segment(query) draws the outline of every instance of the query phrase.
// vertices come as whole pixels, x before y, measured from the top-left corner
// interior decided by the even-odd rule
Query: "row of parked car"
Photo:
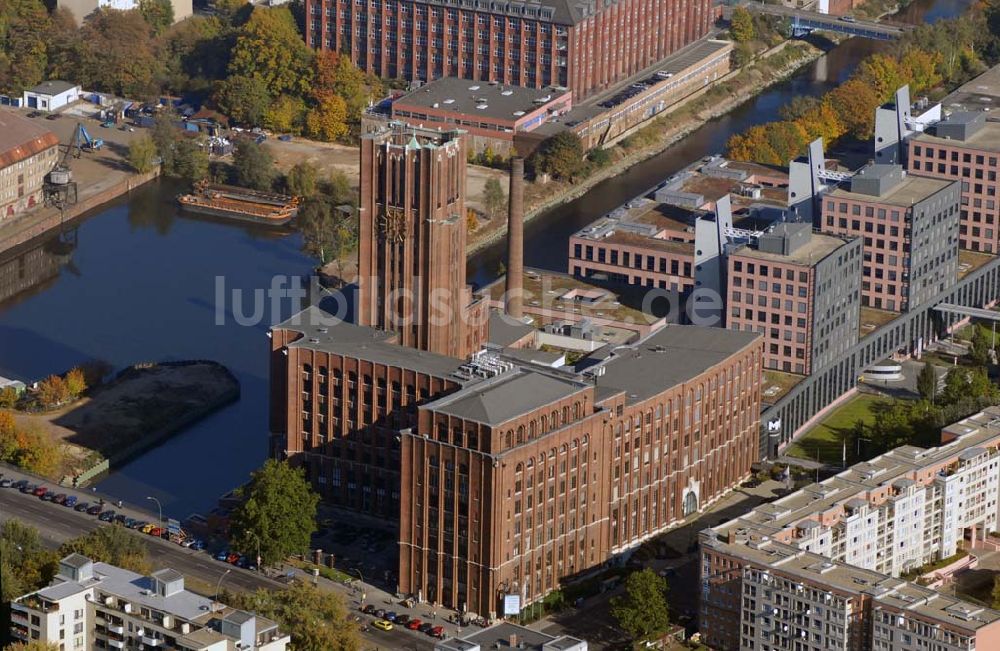
[[[227,550],[221,550],[213,556],[216,560],[228,563],[254,572],[258,569],[256,564],[250,556],[243,555]]]
[[[15,481],[0,476],[0,488],[12,488],[26,494],[37,496],[40,500],[51,502],[84,513],[96,516],[100,521],[117,524],[155,537],[168,538],[169,534],[167,529],[145,521],[140,521],[108,508],[103,499],[93,503],[82,501],[75,495],[57,492],[43,485],[37,485],[23,479]],[[194,539],[187,539],[181,543],[183,546],[197,550],[204,549],[204,542]]]
[[[376,628],[385,631],[390,631],[397,625],[414,631],[418,631],[443,640],[446,636],[444,627],[430,622],[424,622],[420,619],[378,608],[371,604],[361,606],[361,611],[376,618],[372,625]]]

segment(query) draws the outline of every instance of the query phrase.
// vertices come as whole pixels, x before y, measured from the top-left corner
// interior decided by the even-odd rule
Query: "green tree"
[[[65,380],[68,392],[74,398],[78,397],[86,391],[87,385],[82,369],[75,367],[65,375]]]
[[[229,68],[229,74],[259,79],[272,94],[279,95],[286,93],[299,96],[304,95],[310,88],[313,70],[313,54],[300,34],[290,11],[286,6],[274,7],[258,7],[254,9],[248,21],[238,30],[232,52]]]
[[[296,583],[280,590],[259,590],[253,593],[228,593],[222,598],[225,602],[235,607],[252,611],[279,623],[282,629],[291,632],[291,646],[297,651],[359,651],[362,647],[356,624],[351,619],[342,599],[337,595],[321,591],[317,588],[305,583]]]
[[[141,174],[147,173],[153,169],[156,156],[156,146],[151,136],[147,134],[141,134],[129,143],[128,159],[129,163],[135,171]]]
[[[941,398],[945,403],[950,404],[959,402],[968,394],[969,388],[969,377],[968,370],[962,367],[955,366],[949,370],[944,379],[944,386],[941,394]]]
[[[984,329],[973,323],[974,330],[969,351],[970,358],[978,365],[984,366],[990,362],[990,354],[992,350],[992,344],[990,336],[987,335]]]
[[[1000,608],[1000,576],[995,576],[991,595],[992,597],[992,607],[995,609]]]
[[[256,76],[233,75],[217,84],[215,95],[215,101],[221,111],[237,123],[247,126],[260,126],[264,121],[265,115],[271,105],[272,98],[265,80]]]
[[[139,0],[139,11],[143,17],[152,29],[154,34],[160,35],[172,25],[174,21],[174,12],[172,4],[169,0]]]
[[[647,568],[629,575],[625,583],[625,595],[613,598],[611,602],[611,613],[621,627],[636,641],[645,640],[665,632],[670,626],[667,598],[668,585],[665,579],[657,575],[652,569]]]
[[[357,198],[354,194],[350,181],[345,173],[339,170],[335,170],[331,174],[328,181],[325,185],[323,191],[334,204],[352,203],[357,204]]]
[[[235,169],[237,182],[242,186],[264,191],[272,190],[276,174],[273,159],[268,149],[250,140],[243,140],[238,143],[233,155],[233,164]]]
[[[148,574],[152,568],[148,555],[146,544],[139,535],[130,530],[118,525],[106,525],[65,542],[59,549],[59,556],[63,557],[73,553],[79,553],[95,561],[102,562],[117,566],[142,574]]]
[[[582,143],[577,135],[570,131],[563,131],[545,142],[537,156],[537,165],[542,171],[550,174],[557,179],[571,181],[582,170],[584,154]]]
[[[261,468],[253,472],[249,483],[240,490],[241,504],[233,510],[231,521],[232,540],[234,548],[245,554],[256,553],[259,544],[260,555],[263,563],[270,565],[280,561],[292,554],[306,552],[316,528],[316,511],[319,498],[309,485],[302,470],[290,466],[285,462],[268,460]]]
[[[755,38],[755,30],[753,17],[747,8],[741,6],[737,6],[732,13],[730,29],[730,33],[734,41],[740,43],[750,41]]]
[[[196,93],[200,95],[210,94],[214,80],[226,78],[232,39],[222,20],[218,17],[193,16],[169,27],[160,39],[164,73],[164,85],[174,93]]]
[[[292,195],[305,198],[315,195],[318,187],[316,167],[307,161],[301,161],[292,167],[286,175],[286,184],[288,192]]]
[[[341,264],[349,251],[355,247],[357,242],[356,219],[338,210],[336,202],[327,197],[313,197],[305,202],[300,208],[298,218],[299,229],[303,235],[304,250],[324,264],[334,260]]]
[[[485,184],[483,194],[483,202],[486,209],[491,218],[494,218],[501,214],[507,203],[507,196],[498,179],[494,177],[490,177]]]
[[[172,172],[174,176],[193,182],[199,181],[207,177],[209,169],[209,160],[207,150],[199,145],[196,141],[186,136],[181,136],[175,144],[174,149]]]
[[[917,389],[920,396],[925,400],[933,402],[936,396],[938,380],[934,365],[928,361],[922,368],[917,379]]]
[[[42,541],[38,531],[34,528],[15,519],[10,519],[0,526],[0,601],[6,603],[19,596],[47,585],[57,572],[57,556],[46,548]]]

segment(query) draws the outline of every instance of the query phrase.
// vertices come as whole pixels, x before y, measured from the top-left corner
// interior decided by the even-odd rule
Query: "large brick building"
[[[569,87],[577,99],[604,90],[644,69],[707,34],[712,20],[709,0],[618,0],[614,2],[572,2],[565,0],[490,2],[483,0],[454,0],[431,2],[408,0],[306,0],[306,42],[313,47],[346,53],[363,70],[384,77],[428,81],[447,76],[539,88],[552,85]]]
[[[45,177],[55,165],[58,159],[58,139],[55,134],[38,123],[9,110],[0,110],[0,222],[43,202],[43,186]]]
[[[599,348],[572,367],[547,367],[499,346],[482,347],[484,330],[453,329],[453,323],[399,328],[391,324],[387,288],[412,287],[419,305],[436,293],[464,296],[464,274],[449,267],[412,284],[405,276],[434,256],[441,256],[438,266],[463,268],[464,238],[434,237],[433,228],[450,229],[451,208],[464,205],[465,158],[460,135],[390,131],[366,139],[362,147],[360,326],[338,321],[315,305],[271,330],[271,429],[275,450],[303,469],[318,492],[329,503],[399,523],[399,591],[445,607],[495,618],[505,595],[515,594],[532,604],[559,585],[559,580],[599,565],[714,501],[747,476],[758,457],[762,352],[759,334],[689,326],[669,326],[647,334],[629,344]]]

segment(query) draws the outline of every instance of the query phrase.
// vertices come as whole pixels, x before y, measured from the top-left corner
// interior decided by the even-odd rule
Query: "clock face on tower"
[[[404,212],[401,208],[388,207],[383,209],[378,218],[379,234],[385,240],[398,243],[403,241],[406,237],[407,226]]]

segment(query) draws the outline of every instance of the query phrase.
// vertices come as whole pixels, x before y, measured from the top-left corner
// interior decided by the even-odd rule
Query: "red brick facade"
[[[604,4],[564,3],[560,0],[550,4],[490,3],[483,0],[435,4],[405,0],[306,0],[306,42],[312,47],[346,52],[361,69],[383,77],[427,81],[447,76],[540,88],[551,85],[569,87],[577,99],[601,91],[639,72],[708,33],[712,20],[709,0],[622,0]]]

